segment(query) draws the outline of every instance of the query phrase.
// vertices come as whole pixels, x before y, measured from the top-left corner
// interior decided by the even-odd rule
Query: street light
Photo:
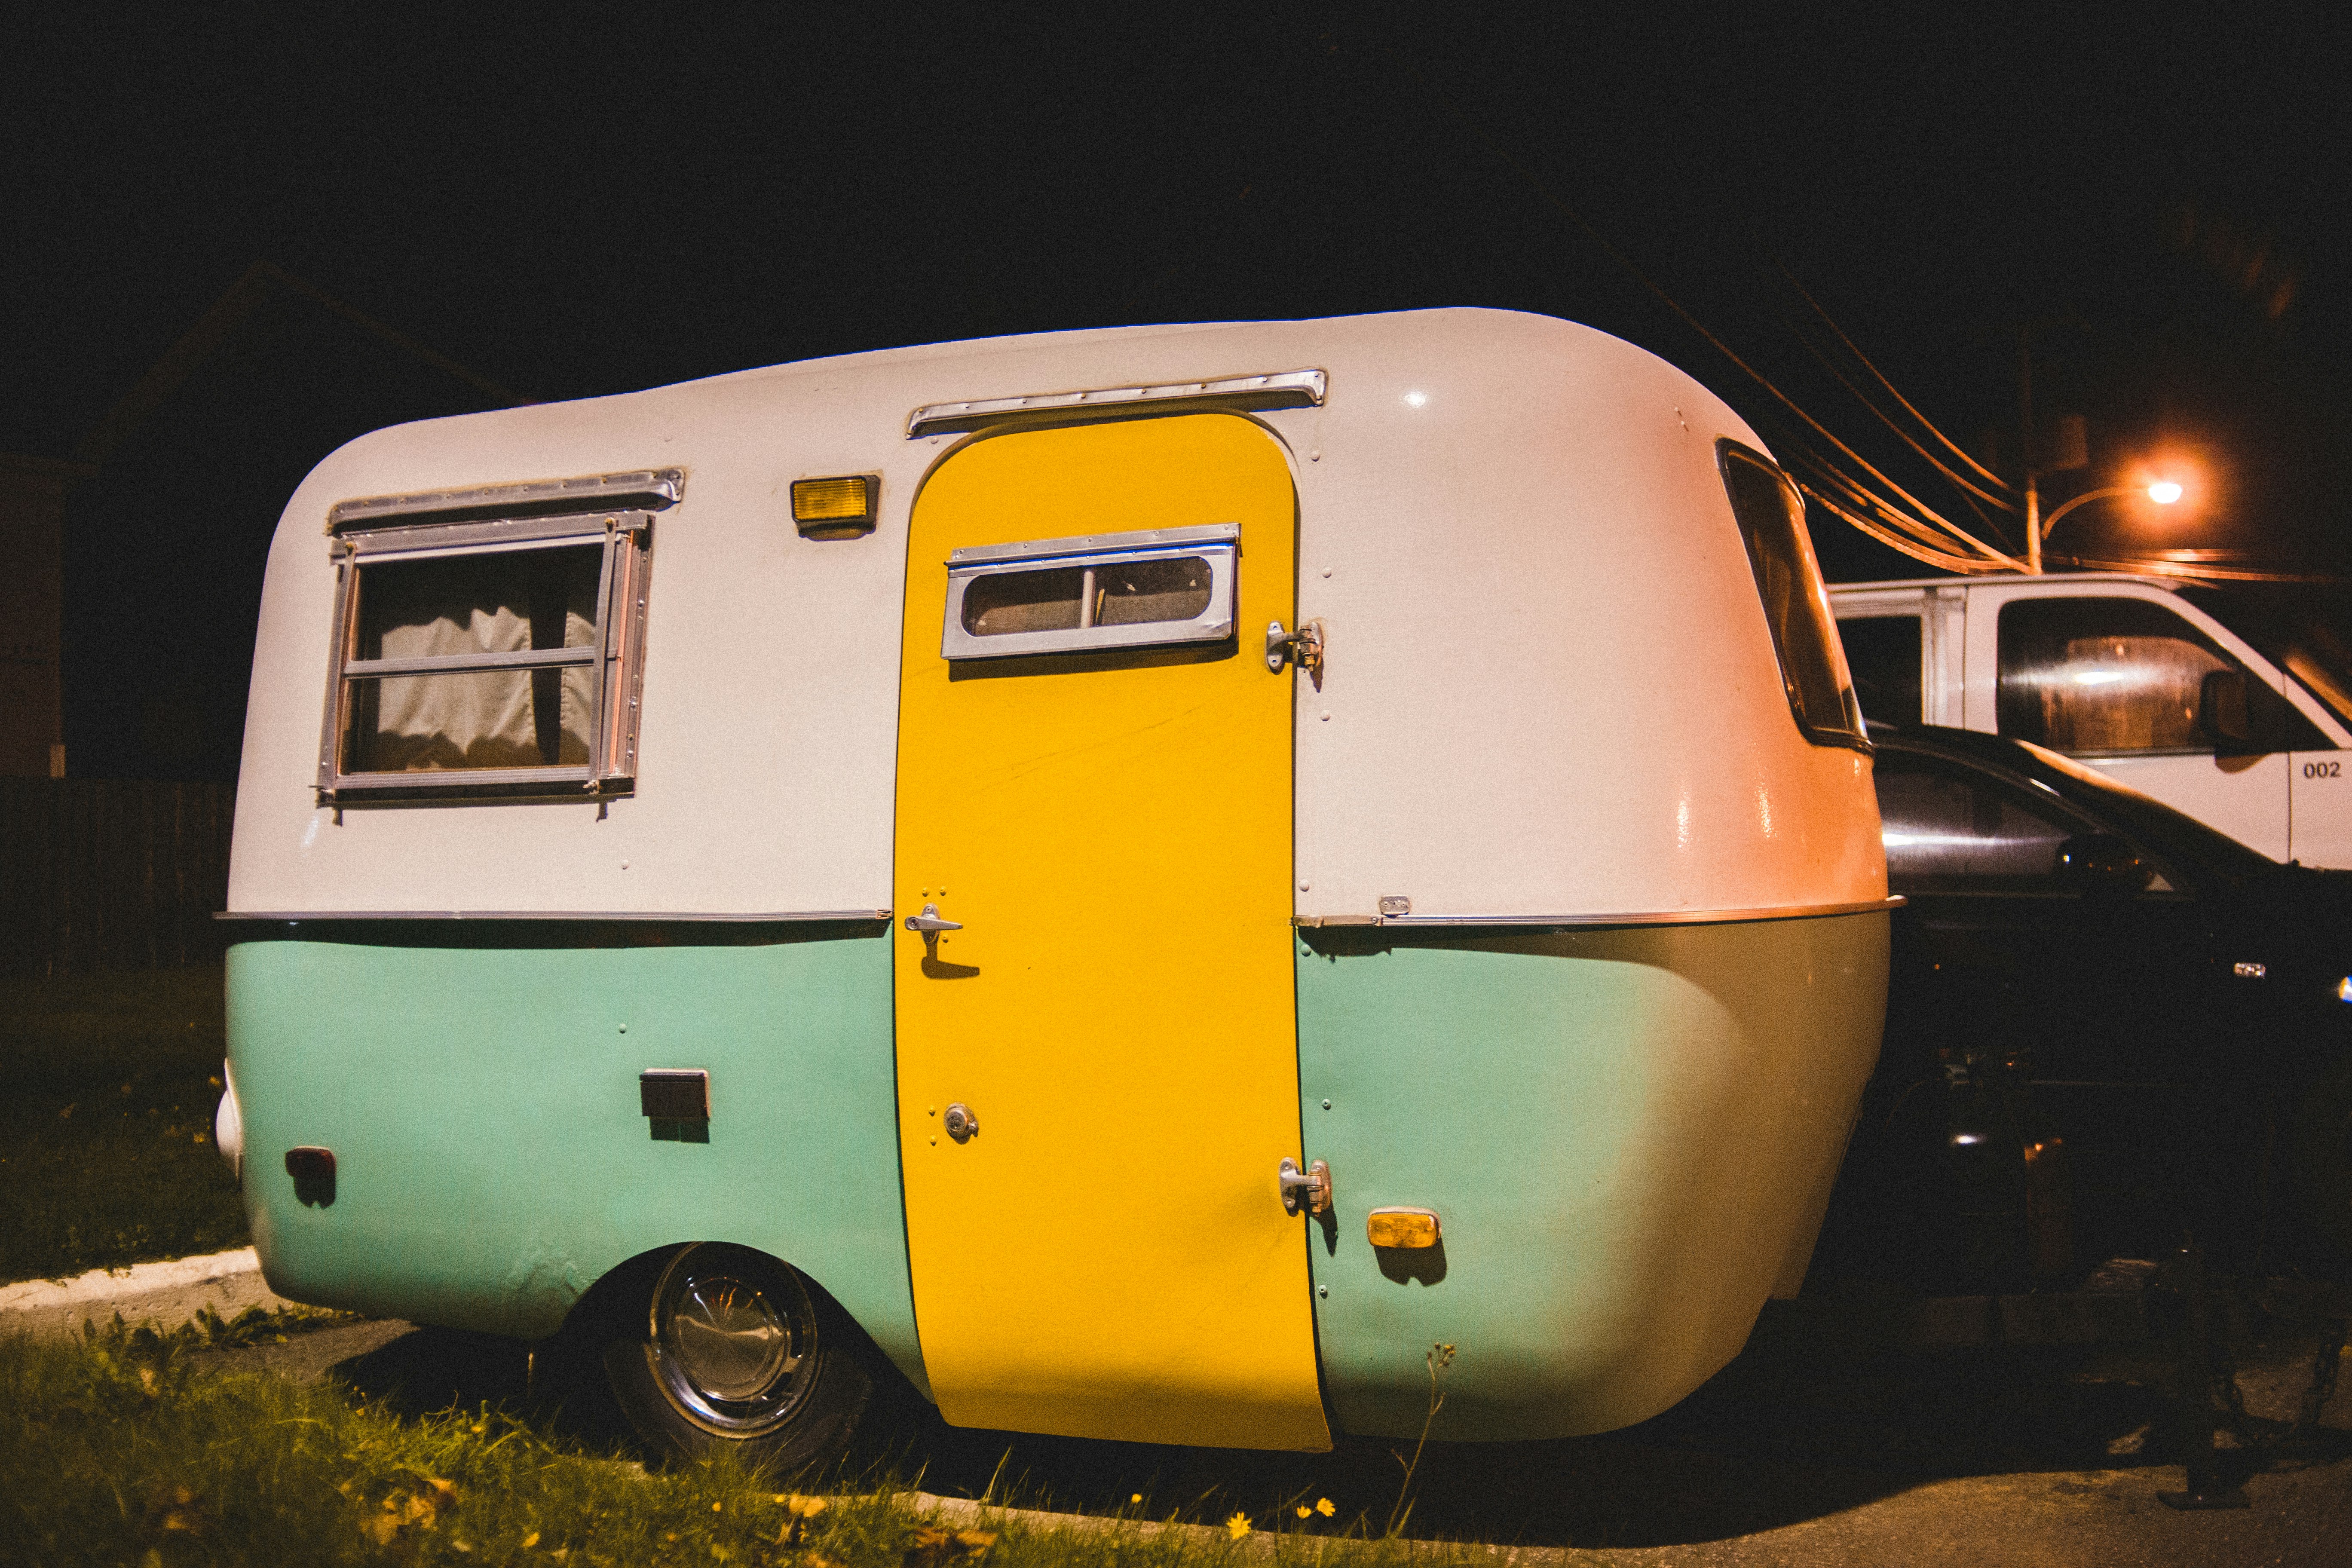
[[[2098,488],[2073,498],[2040,520],[2033,554],[2038,570],[2041,541],[2045,540],[2059,521],[2074,510],[2090,501],[2131,494],[2144,494],[2150,502],[2168,507],[2181,501],[2185,493],[2183,484],[2174,479],[2158,479],[2145,485],[2128,484]]]

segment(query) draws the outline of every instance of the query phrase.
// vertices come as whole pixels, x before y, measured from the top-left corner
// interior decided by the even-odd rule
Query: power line
[[[2016,489],[1955,442],[1905,397],[1858,347],[1799,280],[1780,266],[1781,274],[1837,338],[1846,350],[1937,442],[1982,477],[2002,489]],[[2015,503],[1994,500],[2008,510],[2017,510]]]

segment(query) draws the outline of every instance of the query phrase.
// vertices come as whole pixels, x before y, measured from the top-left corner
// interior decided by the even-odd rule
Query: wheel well
[[[655,1283],[672,1258],[687,1247],[720,1241],[717,1237],[666,1244],[635,1255],[602,1275],[573,1304],[558,1335],[597,1342],[643,1331],[644,1317]],[[793,1270],[807,1288],[822,1324],[836,1331],[845,1327],[870,1344],[870,1338],[816,1278],[788,1260],[746,1243],[729,1243],[760,1253]]]

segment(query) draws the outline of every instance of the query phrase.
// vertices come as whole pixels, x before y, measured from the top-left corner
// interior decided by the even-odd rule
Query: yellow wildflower
[[[1236,1510],[1226,1521],[1226,1527],[1231,1537],[1235,1540],[1240,1540],[1249,1534],[1251,1527],[1249,1517],[1244,1513]]]
[[[1327,1518],[1332,1517],[1336,1511],[1335,1504],[1328,1498],[1321,1498],[1314,1506],[1315,1511]]]

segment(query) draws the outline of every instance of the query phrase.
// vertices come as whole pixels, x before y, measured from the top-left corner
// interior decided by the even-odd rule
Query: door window
[[[971,659],[1223,640],[1233,637],[1238,527],[1229,524],[1041,540],[955,551],[950,560],[941,653],[948,659]]]
[[[1837,625],[1861,709],[1865,720],[1901,725],[1924,723],[1922,619],[1916,615],[1841,618]]]
[[[2077,756],[2211,752],[2216,745],[2200,717],[2214,674],[2235,675],[2243,685],[2250,750],[2267,752],[2313,742],[2297,738],[2314,730],[2280,695],[2173,611],[2147,600],[2115,596],[2021,598],[2002,605],[1999,616],[1997,720],[2000,732]]]

